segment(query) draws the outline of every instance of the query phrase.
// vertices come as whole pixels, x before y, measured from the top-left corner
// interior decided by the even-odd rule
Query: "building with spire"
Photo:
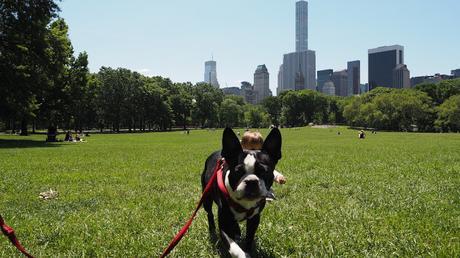
[[[206,60],[205,65],[204,82],[210,84],[215,87],[218,88],[219,88],[219,84],[217,78],[216,65],[216,61],[212,60],[209,61],[207,61]]]
[[[315,51],[309,50],[308,47],[308,1],[300,1],[296,2],[296,36],[295,40],[296,44],[296,52],[284,54],[283,59],[283,63],[280,67],[278,75],[278,85],[277,92],[278,94],[286,90],[300,90],[307,89],[316,90],[316,62]]]

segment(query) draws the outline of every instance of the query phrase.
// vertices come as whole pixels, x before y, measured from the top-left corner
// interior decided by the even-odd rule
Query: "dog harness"
[[[256,209],[260,207],[264,202],[265,204],[265,198],[263,198],[258,202],[255,204],[257,205],[248,209],[236,202],[231,198],[229,193],[224,183],[223,174],[223,168],[224,162],[222,162],[221,166],[217,171],[217,182],[219,189],[229,204],[236,212],[241,213],[245,213],[245,215],[244,219],[248,219],[255,215],[254,214],[254,213]]]

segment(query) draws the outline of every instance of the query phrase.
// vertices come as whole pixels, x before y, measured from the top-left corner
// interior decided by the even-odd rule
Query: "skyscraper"
[[[360,62],[361,61],[357,60],[355,61],[351,61],[347,63],[348,79],[347,96],[356,95],[358,95],[360,91]]]
[[[369,91],[379,86],[384,87],[393,87],[393,70],[396,66],[400,64],[404,64],[404,47],[399,45],[394,45],[392,46],[385,46],[372,49],[368,49],[368,65],[369,87]]]
[[[255,104],[255,92],[253,87],[249,82],[243,81],[241,83],[241,93],[247,103],[254,104]]]
[[[347,96],[348,78],[348,74],[347,70],[343,70],[341,71],[337,71],[333,73],[332,77],[332,81],[335,87],[335,94],[338,96]]]
[[[279,95],[281,92],[283,88],[283,83],[282,85],[283,79],[283,64],[281,64],[279,68],[278,75],[278,85],[276,94]]]
[[[265,98],[272,95],[272,94],[269,88],[269,74],[267,69],[265,65],[259,65],[256,70],[254,74],[254,82],[253,86],[255,93],[256,97],[255,102],[257,104],[261,103]]]
[[[296,52],[300,52],[309,50],[308,49],[308,2],[304,1],[298,1],[296,4]]]
[[[317,71],[317,89],[319,92],[323,92],[323,87],[325,82],[329,81],[332,77],[333,71],[332,69],[325,69],[327,70],[323,70]],[[335,90],[334,91],[335,93]]]
[[[298,1],[296,4],[296,52],[284,54],[283,59],[283,63],[280,68],[278,75],[278,85],[277,92],[278,94],[286,90],[298,90],[307,89],[316,90],[316,62],[315,51],[308,50],[308,3],[305,1]]]
[[[455,78],[459,78],[460,76],[460,69],[456,69],[451,71],[451,75]]]
[[[204,83],[205,82],[217,88],[219,88],[219,84],[217,79],[216,66],[216,61],[210,60],[212,61],[206,61],[205,64]]]
[[[402,64],[398,64],[393,70],[393,88],[400,88],[398,89],[405,88],[410,88],[410,73],[406,65]]]

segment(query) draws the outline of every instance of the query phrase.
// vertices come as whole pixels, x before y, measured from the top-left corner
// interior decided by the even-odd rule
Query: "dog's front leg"
[[[240,241],[241,239],[241,233],[240,228],[234,217],[231,215],[231,211],[229,210],[225,210],[225,206],[218,211],[218,218],[219,228],[220,230],[225,232],[229,237],[236,241]]]
[[[252,218],[247,220],[246,233],[246,240],[244,250],[249,253],[252,248],[254,240],[255,234],[259,225],[260,221],[260,214],[257,214],[252,217]]]
[[[238,224],[235,220],[233,216],[230,215],[230,211],[225,212],[219,211],[218,217],[221,236],[222,242],[223,240],[224,245],[228,250],[231,256],[235,258],[249,258],[250,256],[244,252],[244,250],[239,246],[237,242],[241,241],[241,232]]]
[[[222,240],[228,244],[228,250],[230,255],[234,258],[250,258],[250,255],[243,250],[238,244],[225,233],[225,231],[221,230],[221,234]]]

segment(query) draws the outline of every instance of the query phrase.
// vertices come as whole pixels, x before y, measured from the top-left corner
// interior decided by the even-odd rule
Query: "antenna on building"
[[[213,62],[213,53],[211,53],[211,59]]]

